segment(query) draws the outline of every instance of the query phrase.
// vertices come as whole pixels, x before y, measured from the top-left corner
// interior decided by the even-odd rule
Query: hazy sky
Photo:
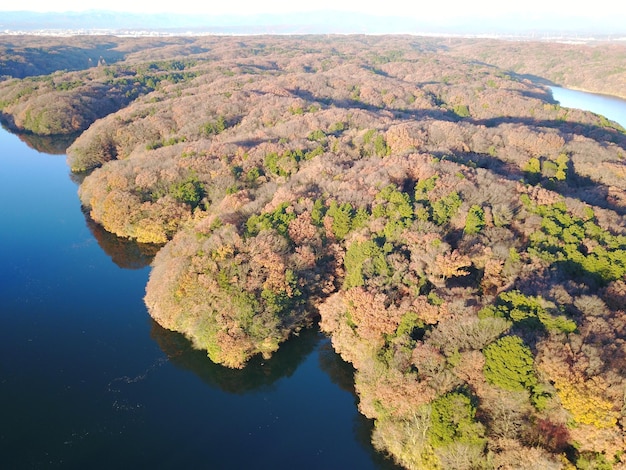
[[[598,3],[587,0],[571,0],[567,2],[560,0],[523,0],[513,1],[499,0],[389,0],[373,2],[366,0],[317,0],[310,2],[299,2],[292,0],[265,0],[261,1],[245,0],[152,0],[148,2],[127,0],[109,0],[105,2],[92,0],[20,0],[12,2],[7,1],[0,7],[0,11],[18,10],[49,11],[80,11],[92,9],[141,12],[211,13],[215,14],[234,13],[241,14],[272,13],[294,11],[327,10],[361,11],[378,15],[393,15],[426,19],[437,17],[463,17],[467,18],[496,17],[506,14],[522,14],[526,17],[549,17],[563,15],[593,19],[607,18],[615,21],[616,17],[626,18],[626,1],[613,2],[610,8],[606,2]]]

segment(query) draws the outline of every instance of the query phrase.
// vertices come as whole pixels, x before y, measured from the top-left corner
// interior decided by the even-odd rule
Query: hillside
[[[81,133],[67,151],[69,168],[85,175],[78,194],[94,222],[116,236],[159,247],[144,297],[151,316],[164,328],[182,332],[215,363],[241,369],[252,356],[273,354],[288,337],[317,322],[343,358],[353,364],[360,411],[376,422],[371,442],[407,469],[535,468],[621,468],[625,467],[626,313],[626,135],[619,125],[593,113],[561,107],[553,101],[545,82],[619,95],[626,87],[625,48],[388,36],[216,37],[153,40],[105,39],[118,61],[78,70],[0,82],[0,108],[10,128],[46,135]]]

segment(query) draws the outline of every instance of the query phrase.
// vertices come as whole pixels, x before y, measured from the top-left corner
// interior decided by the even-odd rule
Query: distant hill
[[[626,24],[619,18],[599,22],[591,19],[562,16],[558,18],[550,17],[525,16],[484,18],[479,21],[455,18],[419,19],[397,15],[384,16],[342,11],[323,11],[274,14],[234,15],[192,15],[164,13],[138,14],[98,10],[83,12],[46,13],[28,12],[2,12],[0,20],[0,33],[44,31],[50,33],[65,31],[126,33],[144,31],[175,34],[187,33],[242,34],[318,34],[341,33],[390,34],[396,33],[458,35],[522,35],[536,38],[562,36],[574,38],[584,36],[596,36],[607,37],[626,36]]]

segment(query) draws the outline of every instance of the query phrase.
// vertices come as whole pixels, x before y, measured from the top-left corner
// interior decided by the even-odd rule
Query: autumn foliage
[[[67,152],[71,169],[87,173],[78,194],[94,221],[117,236],[162,246],[154,260],[145,300],[151,315],[162,327],[183,333],[214,362],[239,369],[254,355],[270,356],[290,336],[317,321],[342,357],[353,364],[360,411],[375,422],[372,443],[408,469],[526,468],[622,468],[625,464],[626,310],[626,138],[622,128],[595,114],[562,108],[551,100],[548,90],[511,70],[494,67],[520,55],[519,72],[541,75],[547,68],[535,44],[359,36],[355,37],[295,37],[195,38],[193,47],[143,46],[117,64],[41,78],[0,83],[0,105],[14,126],[37,133],[83,130]],[[94,107],[106,94],[112,102]]]

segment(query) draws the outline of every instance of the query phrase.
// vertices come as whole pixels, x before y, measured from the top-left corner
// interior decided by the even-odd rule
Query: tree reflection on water
[[[149,266],[161,246],[152,244],[140,243],[132,240],[119,237],[107,231],[90,217],[88,211],[83,209],[86,224],[101,248],[111,259],[116,265],[123,269],[141,269]]]
[[[316,329],[310,329],[302,330],[298,336],[286,341],[276,353],[269,359],[264,359],[260,356],[253,357],[243,369],[232,369],[213,363],[207,356],[206,351],[194,349],[190,341],[181,334],[163,328],[152,320],[151,336],[167,356],[171,363],[180,368],[191,371],[209,385],[234,394],[243,394],[259,390],[270,386],[278,380],[282,378],[291,376],[308,355],[312,353],[320,342],[324,340],[324,336]]]

